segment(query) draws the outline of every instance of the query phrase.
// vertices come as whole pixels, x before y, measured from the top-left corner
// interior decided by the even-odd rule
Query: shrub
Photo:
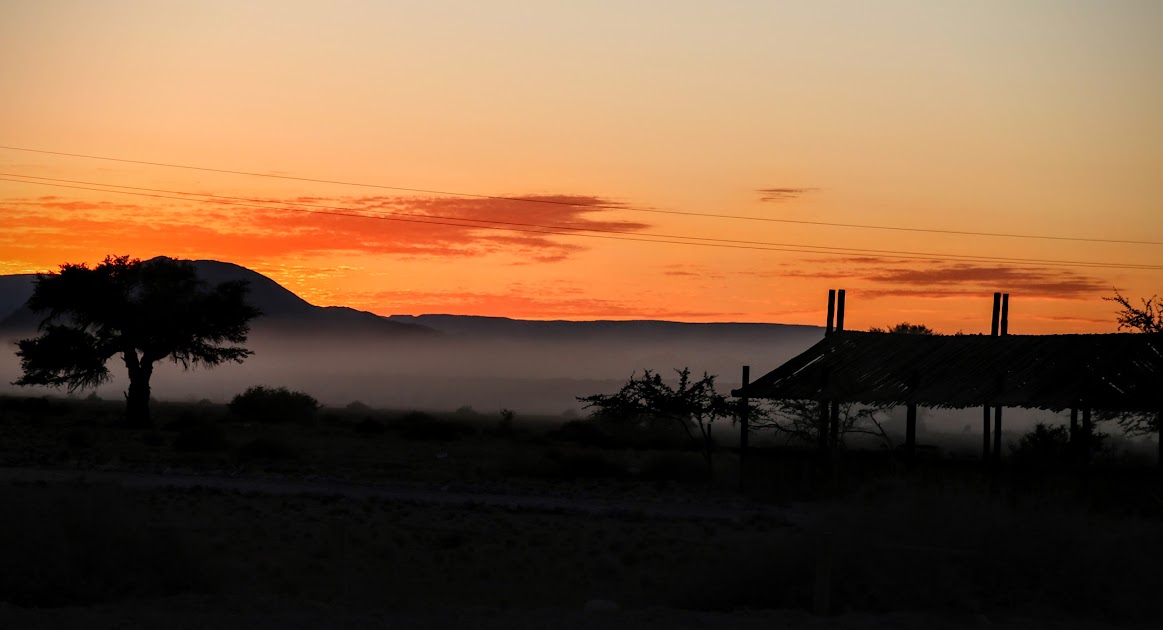
[[[1089,434],[1080,426],[1076,437],[1079,442],[1076,448],[1072,449],[1070,432],[1066,426],[1054,426],[1041,423],[1036,423],[1034,430],[1023,435],[1018,444],[1011,447],[1017,464],[1033,468],[1050,468],[1068,464],[1073,457],[1088,457],[1101,451],[1103,441],[1107,438],[1106,434],[1096,432],[1092,425]],[[1078,454],[1072,456],[1073,449]]]
[[[311,420],[320,406],[317,400],[308,394],[297,391],[291,391],[284,387],[272,388],[261,386],[252,386],[243,393],[235,396],[228,406],[231,412],[239,416],[253,421],[267,423],[278,423],[282,422],[301,423]]]
[[[510,435],[513,431],[513,425],[516,414],[514,411],[506,408],[500,411],[500,417],[492,432],[495,435],[505,436]]]

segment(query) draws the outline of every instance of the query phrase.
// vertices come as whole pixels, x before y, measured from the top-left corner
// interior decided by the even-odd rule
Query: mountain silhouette
[[[274,384],[309,392],[327,405],[345,405],[354,400],[395,409],[451,409],[466,405],[483,410],[510,408],[539,413],[580,412],[576,396],[615,392],[630,375],[648,368],[673,379],[673,368],[690,367],[693,372],[719,375],[721,391],[739,386],[741,365],[751,365],[757,374],[773,368],[819,341],[824,335],[821,327],[758,323],[688,323],[661,321],[536,321],[460,315],[379,315],[346,307],[316,307],[265,275],[235,264],[209,260],[191,261],[200,277],[210,283],[239,280],[249,282],[248,301],[265,314],[254,320],[246,346],[256,353],[241,364],[188,372],[167,364],[160,366],[152,384],[159,398],[228,400],[251,384]],[[40,317],[23,306],[32,291],[35,276],[0,276],[0,342],[6,350],[0,354],[0,386],[16,379],[20,371],[10,341],[33,336]],[[102,395],[118,396],[124,385],[115,379],[102,387]]]
[[[201,279],[212,285],[230,281],[247,281],[249,290],[246,300],[264,314],[253,322],[252,330],[257,333],[302,333],[314,335],[367,336],[432,336],[439,335],[433,329],[417,324],[392,321],[376,314],[345,307],[323,307],[313,305],[268,277],[236,264],[211,260],[190,260]],[[0,330],[6,333],[25,334],[35,329],[42,318],[24,305],[32,292],[36,274],[20,275],[0,276]]]
[[[820,334],[820,328],[816,326],[758,323],[735,323],[727,322],[693,323],[653,320],[604,320],[584,321],[562,320],[524,320],[496,317],[436,314],[387,316],[390,321],[424,326],[456,338],[546,341],[601,341],[632,340],[639,343],[654,342],[662,343],[679,340],[686,342],[739,342],[762,343],[766,341],[785,341],[790,337],[817,338]]]

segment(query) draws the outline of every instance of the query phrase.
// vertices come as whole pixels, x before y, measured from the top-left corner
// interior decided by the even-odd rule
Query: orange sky
[[[992,291],[1010,292],[1012,333],[1112,331],[1116,324],[1108,295],[1151,296],[1163,287],[1163,245],[998,237],[786,223],[782,220],[1163,243],[1163,3],[1079,1],[940,3],[884,2],[618,2],[554,3],[516,2],[36,2],[0,4],[0,146],[412,189],[554,201],[550,204],[270,178],[0,149],[0,274],[41,271],[115,254],[225,259],[265,273],[316,304],[344,304],[384,314],[436,312],[564,319],[629,318],[822,324],[827,288],[847,288],[849,328],[922,321],[944,333],[987,329]],[[970,257],[1116,264],[1124,267],[1019,263]],[[568,234],[540,234],[496,228],[547,229]],[[237,198],[228,205],[189,193]],[[904,251],[944,258],[902,257]]]

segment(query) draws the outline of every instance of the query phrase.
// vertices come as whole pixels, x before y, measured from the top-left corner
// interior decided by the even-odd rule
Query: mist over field
[[[683,340],[634,342],[623,339],[603,339],[550,341],[543,339],[491,339],[473,340],[455,336],[419,339],[306,338],[294,335],[258,331],[246,345],[256,353],[243,363],[185,372],[177,364],[159,362],[152,381],[153,397],[164,400],[209,400],[222,403],[251,385],[283,386],[308,392],[327,406],[342,406],[356,400],[377,407],[408,409],[451,410],[466,405],[485,413],[507,408],[526,413],[557,414],[581,408],[574,397],[614,391],[634,373],[651,368],[673,376],[672,368],[690,367],[692,372],[718,374],[717,385],[722,392],[739,386],[741,366],[750,363],[753,375],[764,372],[816,342],[817,335],[796,332],[783,342],[758,344],[741,341],[734,344]],[[0,378],[5,392],[38,395],[59,390],[10,386],[19,376],[19,364],[12,346],[7,344],[0,362]],[[119,398],[128,385],[120,363],[108,362],[114,379],[96,390],[102,398]]]
[[[251,300],[265,314],[254,321],[247,345],[255,353],[243,363],[187,371],[168,361],[158,363],[150,385],[155,400],[226,402],[252,385],[281,386],[311,394],[326,407],[340,408],[357,401],[372,407],[395,410],[453,411],[467,406],[487,417],[507,408],[528,416],[568,419],[587,413],[576,397],[615,392],[633,375],[649,369],[676,383],[675,370],[688,367],[694,375],[715,374],[718,392],[726,393],[741,385],[741,366],[749,364],[753,381],[824,338],[821,327],[758,323],[686,323],[658,321],[537,321],[455,315],[383,316],[347,308],[314,306],[268,278],[243,267],[215,261],[193,261],[200,276],[211,283],[242,279],[249,283]],[[0,316],[0,393],[30,396],[66,394],[65,389],[16,387],[11,383],[21,376],[14,340],[35,335],[37,316],[21,306],[31,292],[34,276],[0,276],[0,306],[16,310]],[[981,410],[919,410],[918,442],[971,456],[980,453]],[[1012,443],[1038,423],[1063,424],[1068,416],[1034,410],[1006,409],[1003,424],[1003,442]],[[129,385],[119,358],[108,361],[112,379],[95,391],[102,398],[119,401]],[[878,415],[892,440],[904,439],[904,408]],[[877,438],[852,435],[853,446],[878,448]],[[1103,430],[1116,434],[1118,427],[1104,425]],[[727,440],[728,429],[720,429],[720,440]]]

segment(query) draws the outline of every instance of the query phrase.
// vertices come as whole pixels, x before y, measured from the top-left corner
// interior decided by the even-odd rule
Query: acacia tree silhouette
[[[908,322],[904,322],[884,328],[878,327],[871,327],[868,332],[883,333],[914,334],[932,335],[935,334],[933,330],[927,326],[922,324],[912,324]]]
[[[1122,307],[1117,316],[1118,330],[1129,330],[1140,333],[1163,334],[1163,301],[1157,296],[1140,299],[1141,307],[1134,306],[1129,299],[1116,292],[1115,296],[1103,298],[1104,300],[1114,302]],[[1104,412],[1098,415],[1101,420],[1114,419],[1128,435],[1147,435],[1159,432],[1163,417],[1157,413],[1125,412]],[[1161,456],[1163,456],[1163,443],[1160,447]]]
[[[584,407],[594,409],[590,416],[649,430],[661,424],[681,427],[689,440],[700,442],[709,480],[713,471],[713,451],[712,426],[715,420],[731,417],[737,411],[723,394],[717,392],[714,384],[715,376],[705,373],[701,379],[693,380],[689,368],[675,371],[679,378],[678,388],[674,388],[664,382],[659,374],[645,370],[641,378],[632,377],[616,394],[577,397],[577,401],[586,403]]]
[[[126,394],[126,421],[133,426],[150,425],[150,378],[156,362],[167,358],[186,369],[198,365],[213,367],[228,361],[241,362],[253,352],[237,345],[246,341],[250,321],[261,313],[245,302],[246,281],[225,282],[211,288],[199,279],[191,262],[160,258],[144,262],[125,256],[108,256],[93,269],[84,264],[62,264],[58,273],[39,275],[27,304],[35,313],[47,313],[39,326],[40,336],[18,341],[23,376],[14,384],[67,386],[70,391],[100,385],[111,377],[105,362],[120,354],[128,372],[129,388]]]
[[[1117,319],[1120,330],[1126,329],[1146,333],[1163,333],[1163,301],[1157,296],[1147,299],[1141,299],[1142,307],[1135,307],[1127,298],[1116,292],[1114,297],[1102,298],[1119,304],[1122,308],[1118,313]]]

